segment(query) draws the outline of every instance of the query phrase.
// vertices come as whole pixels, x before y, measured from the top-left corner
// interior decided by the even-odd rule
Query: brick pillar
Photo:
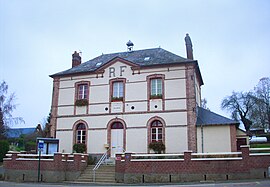
[[[16,161],[16,160],[18,156],[16,156],[20,153],[18,152],[13,152],[11,156],[12,161]]]
[[[230,131],[231,145],[231,152],[236,152],[237,150],[237,146],[236,131],[236,126],[234,125],[230,125]]]
[[[74,153],[74,169],[77,171],[79,171],[81,166],[81,159],[82,161],[81,154],[79,153]]]
[[[122,154],[121,153],[117,153],[115,159],[116,162],[121,162],[122,158]]]
[[[192,155],[191,157],[192,151],[185,151],[184,154],[184,161],[187,162],[191,161]]]
[[[249,153],[250,153],[249,149],[249,145],[242,145],[241,148],[242,156],[243,160],[249,160]]]
[[[83,154],[85,162],[87,163],[88,161],[88,154]]]
[[[63,153],[62,156],[64,156],[64,159],[63,160],[67,161],[68,159],[68,154],[67,153]]]
[[[130,162],[131,161],[131,157],[132,153],[125,153],[125,160],[126,162]]]
[[[64,164],[68,163],[66,162],[62,162],[62,153],[54,153],[54,165],[56,169],[60,170],[64,168]]]
[[[122,165],[126,163],[121,161],[122,159],[122,154],[116,154],[115,161],[115,172],[122,173],[123,172],[123,168],[124,166]]]

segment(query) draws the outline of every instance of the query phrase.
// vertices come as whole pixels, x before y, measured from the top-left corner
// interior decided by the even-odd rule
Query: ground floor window
[[[162,142],[163,135],[161,134],[163,134],[162,130],[163,132],[163,127],[162,123],[158,120],[156,120],[152,122],[151,125],[151,142]]]
[[[86,128],[85,124],[81,123],[79,123],[76,128],[76,143],[79,144],[85,144],[86,142]]]

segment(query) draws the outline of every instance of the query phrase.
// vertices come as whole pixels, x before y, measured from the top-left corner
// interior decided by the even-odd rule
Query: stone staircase
[[[99,183],[115,183],[115,166],[113,165],[102,165],[96,170],[95,177],[95,181],[93,181],[93,171],[94,165],[89,165],[82,173],[78,179],[74,182],[79,182],[90,183],[94,182]]]

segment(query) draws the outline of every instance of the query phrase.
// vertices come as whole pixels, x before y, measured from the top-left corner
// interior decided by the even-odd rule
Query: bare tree
[[[201,107],[210,111],[210,110],[207,105],[208,102],[206,98],[203,98],[201,101]]]
[[[51,137],[50,134],[50,130],[51,126],[50,123],[51,117],[51,113],[49,113],[49,114],[45,119],[44,117],[41,123],[42,127],[42,137],[46,138],[50,138]]]
[[[254,126],[259,127],[266,129],[270,127],[270,78],[262,78],[254,89],[253,97],[252,97],[254,104],[251,111],[251,115],[250,116],[254,124]]]
[[[12,113],[16,108],[16,104],[14,104],[15,98],[16,100],[15,93],[11,93],[8,97],[8,86],[5,81],[2,81],[0,84],[0,139],[4,139],[6,136],[6,131],[10,125],[20,123],[24,123],[23,119],[20,117],[14,117],[13,118]]]
[[[232,113],[232,118],[235,120],[239,121],[241,120],[245,127],[246,131],[250,131],[249,130],[252,124],[252,122],[249,118],[250,115],[249,114],[253,105],[253,103],[252,94],[249,92],[233,92],[231,96],[229,96],[225,97],[222,101],[221,108],[228,111]]]

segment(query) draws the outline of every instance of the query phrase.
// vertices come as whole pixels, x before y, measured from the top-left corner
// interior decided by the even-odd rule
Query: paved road
[[[213,183],[193,184],[156,184],[132,185],[135,186],[146,186],[163,187],[167,187],[165,186],[172,187],[221,187],[270,187],[270,180],[256,180],[252,181],[237,181],[225,183]],[[78,187],[93,186],[97,186],[101,187],[102,186],[114,186],[110,184],[105,185],[103,184],[77,184],[61,183],[57,184],[41,183],[18,183],[10,182],[0,181],[0,187],[69,187],[74,186]],[[124,187],[125,186],[129,186],[131,185],[121,184],[115,185]]]

